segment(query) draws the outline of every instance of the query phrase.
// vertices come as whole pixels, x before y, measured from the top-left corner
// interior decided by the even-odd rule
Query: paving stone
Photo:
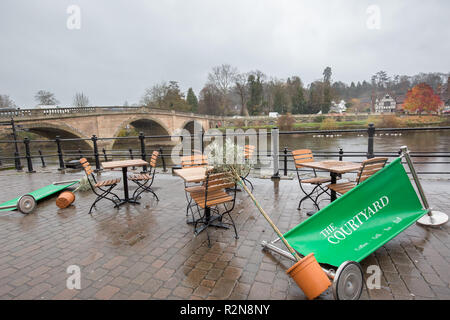
[[[13,214],[0,221],[0,241],[5,244],[0,248],[0,299],[302,299],[306,299],[303,293],[285,272],[292,262],[276,254],[261,250],[260,242],[273,240],[276,236],[245,194],[239,193],[233,216],[239,229],[239,240],[234,239],[233,230],[210,229],[211,247],[207,246],[205,232],[198,237],[192,237],[192,226],[185,223],[185,194],[180,178],[167,174],[158,174],[158,195],[162,199],[157,205],[151,197],[144,196],[140,205],[123,206],[117,211],[105,202],[91,217],[87,212],[95,196],[90,192],[77,194],[76,206],[62,210],[55,207],[53,201],[42,201],[33,215],[23,216]],[[360,262],[365,272],[370,264],[379,265],[383,275],[380,289],[364,289],[361,299],[449,299],[450,271],[450,239],[448,226],[432,229],[413,225]],[[254,194],[279,226],[286,231],[308,218],[304,213],[296,211],[299,189],[297,180],[282,180],[275,195],[273,181],[253,178],[255,185]],[[51,170],[30,175],[0,170],[0,184],[14,183],[1,194],[5,199],[12,198],[34,184],[39,185],[62,179],[60,173]],[[448,182],[425,180],[423,185],[435,208],[444,211],[450,206]],[[66,287],[68,265],[81,266],[81,290],[70,290]],[[331,293],[328,289],[319,299],[332,299]],[[80,176],[65,172],[66,180]],[[104,176],[122,175],[114,172]]]

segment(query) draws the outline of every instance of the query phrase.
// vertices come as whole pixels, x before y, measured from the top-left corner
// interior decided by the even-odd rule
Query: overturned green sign
[[[401,158],[398,158],[368,179],[363,182],[314,215],[286,233],[284,237],[294,249],[305,256],[313,251],[318,262],[338,266],[346,260],[360,261],[390,240],[412,224],[427,212],[422,205],[401,162]]]

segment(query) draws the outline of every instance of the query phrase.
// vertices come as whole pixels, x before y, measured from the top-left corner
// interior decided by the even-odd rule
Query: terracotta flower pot
[[[75,195],[73,192],[69,191],[65,191],[61,193],[56,200],[56,205],[60,208],[64,208],[68,207],[71,203],[73,203],[75,199]]]
[[[290,268],[285,272],[289,274],[306,295],[309,300],[314,299],[327,289],[331,284],[330,280],[326,274],[321,268],[319,264],[315,258],[313,253],[311,253],[296,263]]]

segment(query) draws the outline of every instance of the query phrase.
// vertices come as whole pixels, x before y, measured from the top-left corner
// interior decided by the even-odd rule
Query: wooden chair
[[[320,195],[327,192],[326,188],[322,187],[322,185],[331,181],[331,177],[322,177],[317,175],[315,169],[312,169],[314,174],[314,178],[303,178],[301,172],[300,174],[300,169],[303,168],[302,164],[309,162],[315,162],[314,157],[312,151],[309,149],[300,149],[296,150],[293,150],[292,153],[299,183],[300,188],[305,195],[299,202],[297,210],[300,210],[303,201],[309,198],[314,204],[319,211],[320,209],[317,201]],[[314,186],[311,192],[306,191],[303,186],[305,184]],[[317,191],[318,193],[313,200],[313,194]],[[320,191],[316,190],[320,188]]]
[[[256,148],[255,146],[251,145],[245,145],[244,148],[244,162],[245,160],[248,164],[249,163],[251,158],[252,158],[254,151]],[[251,190],[253,193],[254,187],[250,180],[247,179],[248,175],[249,175],[251,170],[248,170],[248,171],[245,175],[241,176],[240,177],[242,181],[246,184],[250,184],[251,188]]]
[[[222,224],[232,225],[234,229],[236,239],[238,239],[237,229],[230,213],[234,209],[235,203],[237,186],[231,173],[209,173],[208,171],[203,188],[195,191],[188,191],[191,197],[197,206],[199,213],[201,217],[194,222],[194,232],[196,235],[204,229],[206,229],[208,240],[208,244],[210,247],[210,237],[207,229],[216,219]],[[223,216],[228,215],[230,222],[223,222]],[[220,214],[219,205],[223,205],[225,211]],[[227,193],[226,189],[232,189],[233,196]],[[209,215],[211,210],[212,210],[218,214],[214,216]],[[198,224],[203,224],[204,226],[200,231],[197,227]],[[200,209],[203,209],[203,216],[200,212]]]
[[[149,172],[145,173],[131,175],[128,179],[133,182],[138,186],[133,194],[133,198],[137,200],[142,193],[146,191],[152,193],[155,197],[157,201],[160,201],[158,197],[151,187],[154,181],[155,174],[156,170],[156,164],[159,153],[158,151],[153,151],[152,155],[150,159],[150,168]]]
[[[343,183],[329,184],[327,187],[330,189],[335,191],[340,194],[344,194],[353,188],[360,183],[364,181],[378,171],[384,167],[388,159],[384,157],[376,157],[369,159],[365,160],[362,162],[357,174],[357,179],[354,183],[353,181]]]
[[[188,156],[181,156],[181,166],[184,170],[184,168],[190,168],[208,166],[208,157],[201,154],[196,154]],[[203,191],[204,189],[203,184],[196,183],[192,184],[185,183],[184,182],[185,192],[186,199],[188,203],[186,209],[186,216],[188,216],[191,211],[192,220],[187,223],[194,223],[195,219],[195,215],[192,209],[193,201],[189,194],[190,192]]]
[[[92,168],[86,158],[82,158],[79,160],[85,172],[90,186],[93,192],[97,197],[91,206],[89,212],[91,215],[92,210],[95,206],[97,202],[103,199],[107,199],[114,203],[114,207],[118,207],[118,206],[114,199],[107,196],[110,194],[116,199],[118,200],[118,204],[121,200],[117,195],[112,192],[113,188],[121,181],[121,178],[117,178],[101,181],[97,181],[93,173]],[[96,191],[100,189],[100,192]]]

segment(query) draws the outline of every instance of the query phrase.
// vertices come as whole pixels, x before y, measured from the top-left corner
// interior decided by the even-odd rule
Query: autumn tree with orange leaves
[[[411,89],[407,91],[406,97],[403,104],[403,109],[408,112],[421,114],[423,112],[432,113],[437,112],[439,108],[443,105],[443,103],[438,95],[434,93],[432,87],[425,83],[420,83]]]

